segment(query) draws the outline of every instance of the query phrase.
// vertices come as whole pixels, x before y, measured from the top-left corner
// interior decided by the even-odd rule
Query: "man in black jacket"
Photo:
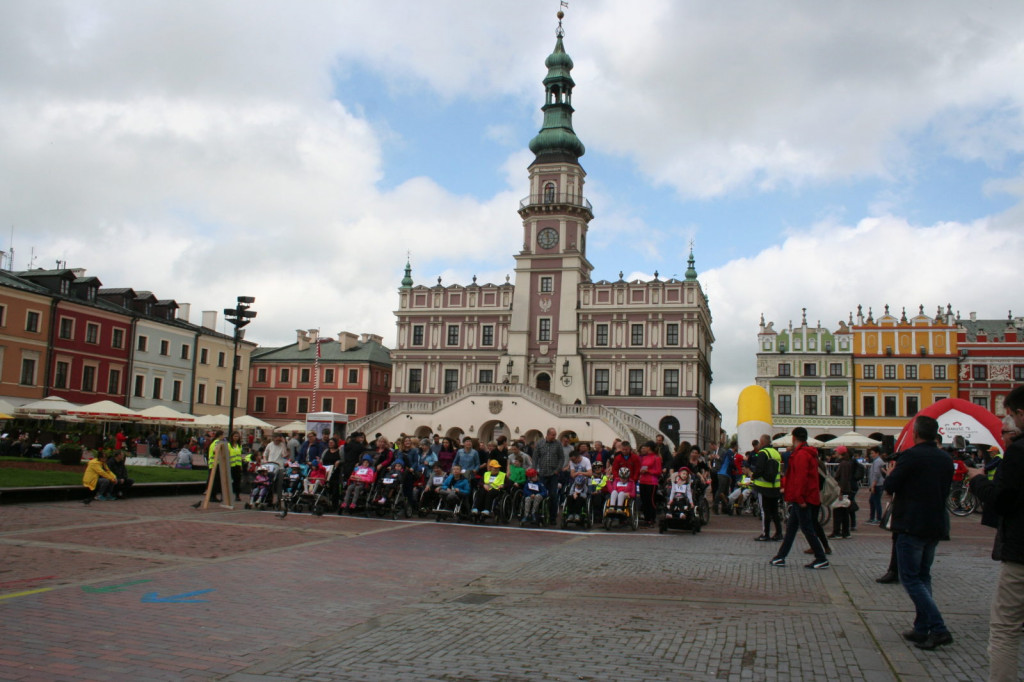
[[[945,503],[951,484],[954,467],[951,457],[937,446],[938,424],[932,417],[918,416],[913,423],[914,446],[901,453],[893,470],[885,480],[884,489],[894,495],[892,527],[897,536],[896,543],[899,578],[917,610],[913,629],[903,633],[903,637],[919,648],[929,650],[954,641],[932,596],[931,569],[938,540],[949,540],[949,519]]]
[[[990,661],[990,681],[1013,681],[1019,679],[1017,662],[1021,638],[1021,624],[1024,620],[1024,501],[1024,440],[1019,433],[1024,430],[1024,386],[1018,386],[1007,395],[1004,402],[1007,415],[1013,419],[1016,429],[1004,427],[1003,436],[1007,446],[1003,460],[991,482],[983,472],[972,477],[969,488],[985,505],[986,510],[994,509],[998,518],[997,533],[992,554],[993,559],[1002,563],[990,614],[990,628],[988,652]]]

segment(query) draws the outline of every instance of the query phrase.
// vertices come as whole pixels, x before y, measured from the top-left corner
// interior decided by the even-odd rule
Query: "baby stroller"
[[[254,509],[261,510],[272,504],[272,497],[273,477],[266,465],[261,465],[256,470],[248,502],[245,503],[245,509]]]
[[[300,511],[299,504],[304,491],[304,483],[305,477],[300,464],[295,461],[284,475],[281,495],[278,505],[279,510],[284,514]]]
[[[686,483],[685,489],[678,482],[668,486],[664,493],[667,502],[662,516],[659,522],[659,532],[664,533],[670,530],[688,530],[693,534],[700,532],[702,522],[698,509],[693,500],[693,490],[690,484]]]
[[[331,471],[334,468],[333,465],[326,467],[326,479],[311,481],[312,485],[306,486],[297,503],[297,508],[303,511],[308,511],[317,516],[321,516],[330,509],[330,503],[329,488],[326,482],[330,479]]]
[[[411,512],[402,489],[402,480],[404,473],[401,469],[384,471],[374,487],[367,502],[367,515],[372,509],[379,517],[389,513],[394,520],[401,513],[408,519]]]

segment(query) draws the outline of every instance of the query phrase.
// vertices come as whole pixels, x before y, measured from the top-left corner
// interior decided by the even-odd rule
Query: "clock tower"
[[[523,249],[516,257],[516,276],[507,354],[501,365],[510,368],[512,382],[531,385],[560,396],[563,403],[586,402],[586,390],[583,384],[583,365],[579,350],[577,309],[580,283],[589,282],[593,267],[586,257],[586,234],[593,215],[591,204],[583,196],[585,172],[578,162],[586,150],[572,128],[572,92],[575,84],[570,74],[574,64],[562,45],[564,33],[559,20],[554,50],[546,59],[547,74],[543,81],[545,93],[543,126],[528,146],[536,157],[529,167],[530,195],[520,202],[519,213],[523,221]]]

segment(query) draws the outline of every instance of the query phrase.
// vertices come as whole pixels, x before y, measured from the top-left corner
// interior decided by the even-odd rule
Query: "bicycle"
[[[947,509],[954,515],[960,517],[965,517],[970,515],[974,512],[978,505],[978,500],[970,491],[966,481],[958,481],[953,483],[946,500]]]

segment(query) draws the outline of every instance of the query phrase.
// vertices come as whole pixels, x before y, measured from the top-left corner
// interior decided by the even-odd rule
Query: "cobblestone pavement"
[[[954,541],[941,544],[934,569],[934,593],[957,641],[930,653],[904,643],[898,634],[913,621],[912,606],[901,587],[874,583],[888,562],[889,534],[864,525],[852,540],[834,542],[831,571],[807,571],[799,539],[785,569],[766,564],[778,545],[752,542],[759,525],[753,518],[715,517],[703,533],[566,532],[444,523],[295,515],[189,508],[194,498],[146,498],[85,506],[76,502],[3,506],[0,519],[0,680],[391,680],[598,680],[978,680],[986,678],[987,607],[998,565],[989,559],[993,531],[978,525],[978,517],[953,520]]]

